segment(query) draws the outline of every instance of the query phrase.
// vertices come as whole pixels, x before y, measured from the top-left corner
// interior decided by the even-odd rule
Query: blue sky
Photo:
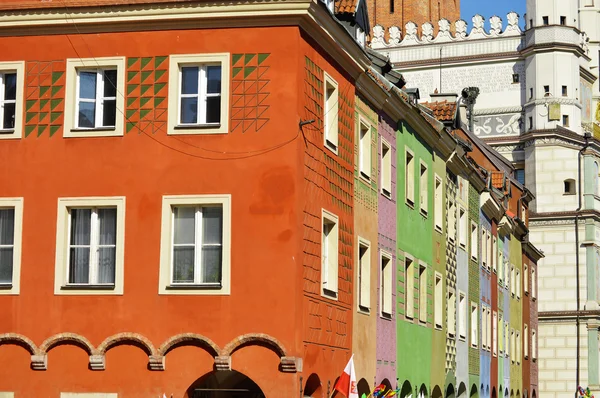
[[[506,14],[511,11],[515,11],[521,16],[521,22],[523,22],[523,16],[525,12],[526,4],[526,0],[460,0],[461,12],[461,16],[470,26],[472,17],[476,14],[480,14],[485,17],[486,21],[492,16],[496,15],[502,18],[506,25]],[[521,26],[524,23],[520,23]]]

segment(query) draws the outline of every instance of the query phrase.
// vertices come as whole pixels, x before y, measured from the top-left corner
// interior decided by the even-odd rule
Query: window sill
[[[172,284],[165,287],[166,290],[218,290],[223,288],[221,283],[208,283],[206,284]]]
[[[414,201],[409,200],[411,199],[406,199],[405,204],[406,202],[406,205],[412,209],[414,209]]]
[[[175,125],[174,128],[176,130],[184,130],[203,129],[209,129],[220,128],[222,124],[218,123],[207,123],[205,124],[191,124]]]
[[[458,340],[464,342],[466,342],[466,337],[464,336],[459,336]]]
[[[20,130],[14,129],[0,129],[0,140],[3,139],[20,139],[22,134]]]
[[[362,171],[360,171],[359,174],[360,178],[365,182],[369,184],[371,184],[371,180],[370,176]]]
[[[0,283],[0,290],[9,290],[13,288],[13,284],[11,283]]]
[[[123,132],[115,127],[104,127],[100,128],[73,128],[65,131],[62,135],[66,138],[72,138],[95,137],[104,137],[119,136],[123,136]]]
[[[322,291],[322,295],[333,300],[337,300],[338,298],[338,293],[334,291],[330,290],[326,288],[323,288]]]
[[[382,312],[381,317],[382,318],[388,320],[392,320],[392,315],[384,312]]]
[[[227,134],[228,132],[226,124],[220,123],[209,123],[207,124],[177,124],[169,126],[167,134],[170,135],[191,135],[214,134]]]
[[[4,135],[8,135],[16,133],[14,129],[0,129],[0,134]]]
[[[324,146],[335,154],[338,155],[338,146],[326,139],[325,142]]]
[[[442,234],[443,234],[443,231],[441,226],[435,225],[434,230],[439,233]]]
[[[386,189],[382,189],[381,192],[382,195],[390,200],[392,200],[392,197],[391,192]]]
[[[421,216],[425,217],[426,219],[428,216],[428,211],[424,210],[425,209],[420,209],[420,212]]]
[[[61,286],[61,290],[114,290],[116,285],[112,284],[100,284],[96,285],[88,284],[66,284],[68,285]]]
[[[471,343],[470,348],[475,349],[479,349],[478,345],[474,345],[472,344]]]
[[[359,305],[358,311],[356,312],[366,315],[370,315],[370,308],[362,306]]]

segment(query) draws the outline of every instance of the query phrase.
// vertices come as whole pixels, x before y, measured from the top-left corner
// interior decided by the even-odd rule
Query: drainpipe
[[[581,183],[581,165],[583,152],[588,148],[591,135],[590,133],[584,133],[585,143],[578,153],[578,207],[575,216],[575,224],[576,266],[576,351],[576,379],[575,398],[578,398],[578,388],[580,384],[580,279],[579,246],[579,236],[578,225],[580,213],[582,206]]]

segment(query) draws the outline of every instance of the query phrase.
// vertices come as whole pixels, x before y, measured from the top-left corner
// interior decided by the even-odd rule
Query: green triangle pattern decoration
[[[270,120],[269,113],[269,86],[270,82],[269,67],[270,53],[244,53],[244,54],[232,54],[231,77],[232,81],[231,88],[232,94],[231,111],[231,132],[241,130],[243,133],[252,131],[257,132],[261,130]]]
[[[125,120],[125,128],[126,134],[135,131],[146,134],[166,133],[167,113],[166,88],[168,81],[168,70],[169,64],[167,56],[156,56],[158,57],[129,58],[127,64],[127,84]]]
[[[66,63],[63,59],[55,61],[26,61],[25,73],[27,84],[25,90],[26,94],[25,103],[25,138],[30,137],[34,131],[37,137],[43,137],[47,131],[50,138],[62,129],[64,116],[64,91],[66,75]],[[51,78],[48,82],[47,76],[50,74]],[[44,85],[39,84],[44,80]]]

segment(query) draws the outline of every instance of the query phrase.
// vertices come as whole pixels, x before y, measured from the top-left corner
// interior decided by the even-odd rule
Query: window
[[[531,272],[531,291],[532,297],[534,300],[536,299],[537,281],[535,268],[532,267]]]
[[[23,121],[23,106],[24,88],[25,84],[24,79],[24,62],[0,62],[0,139],[22,138]]]
[[[529,283],[528,267],[525,263],[524,265],[523,276],[524,279],[523,284],[525,294],[528,295],[529,289],[528,285]]]
[[[435,177],[435,210],[434,208],[435,228],[441,233],[443,229],[442,225],[443,221],[443,186],[441,178],[436,174]]]
[[[568,94],[567,86],[563,85],[562,88],[562,96],[567,98]]]
[[[414,205],[414,180],[415,176],[414,169],[414,157],[412,153],[407,150],[406,152],[405,177],[406,201],[410,206]]]
[[[55,294],[84,294],[88,295],[101,294],[123,294],[124,227],[125,221],[125,197],[100,197],[96,198],[59,198],[58,207],[56,262]]]
[[[425,323],[427,320],[427,267],[421,264],[419,267],[419,321]]]
[[[542,17],[543,23],[543,25],[549,25],[549,20],[548,16],[544,16]]]
[[[520,75],[517,73],[512,75],[513,83],[519,83],[520,79]]]
[[[482,267],[484,268],[488,268],[489,264],[487,263],[488,259],[488,252],[489,248],[487,246],[486,231],[483,227],[481,230],[481,235],[482,255]]]
[[[560,16],[560,25],[566,25],[566,16]]]
[[[123,136],[125,108],[124,101],[125,91],[125,57],[113,57],[111,58],[83,59],[67,59],[66,82],[65,115],[73,114],[73,117],[64,116],[64,137],[116,136]]]
[[[530,28],[533,28],[533,19],[531,19],[530,18],[529,23]]]
[[[460,227],[459,234],[459,244],[464,248],[466,248],[467,238],[467,217],[465,209],[464,210],[461,206],[459,209],[459,229]]]
[[[503,321],[503,317],[502,313],[498,313],[498,320],[497,325],[499,336],[498,335],[499,354],[501,357],[504,353],[504,334]]]
[[[428,180],[427,167],[424,163],[420,163],[420,210],[422,214],[426,215],[428,212]]]
[[[394,11],[395,0],[390,0],[390,13],[392,13],[393,14],[395,10]]]
[[[532,360],[535,361],[536,361],[537,357],[537,337],[536,330],[532,330],[531,347],[531,352]]]
[[[435,276],[435,297],[434,320],[436,328],[441,329],[443,320],[442,310],[443,306],[443,292],[442,275],[436,271]]]
[[[454,202],[450,200],[448,204],[448,212],[447,216],[448,220],[448,239],[453,242],[455,241],[456,237],[456,209],[455,204]]]
[[[371,173],[371,135],[370,126],[364,122],[362,118],[360,118],[359,123],[359,168],[360,176],[368,180],[370,179]]]
[[[513,363],[515,362],[516,352],[516,341],[515,330],[513,329],[511,329],[510,336],[511,336],[510,345],[510,350],[511,362]]]
[[[524,352],[524,357],[527,359],[529,356],[529,334],[528,325],[526,324],[524,324],[523,342]]]
[[[533,117],[529,117],[529,130],[533,129]]]
[[[454,338],[456,333],[456,302],[455,293],[453,289],[448,289],[448,299],[447,306],[448,312],[447,316],[448,332],[449,337]]]
[[[550,87],[547,85],[546,85],[542,88],[544,88],[544,96],[547,97],[550,95]]]
[[[391,199],[392,185],[392,153],[390,144],[382,138],[381,147],[381,178],[382,194]]]
[[[362,311],[368,312],[370,308],[370,242],[359,237],[358,240],[358,260],[359,264],[358,269],[358,308]]]
[[[488,324],[486,319],[487,315],[486,311],[485,306],[482,305],[481,310],[481,332],[482,344],[482,348],[486,350],[488,349],[487,342],[487,332]]]
[[[511,265],[510,282],[510,292],[513,298],[515,295],[516,286],[515,281],[515,266],[513,265]]]
[[[504,329],[505,345],[504,343],[505,351],[505,356],[508,357],[509,357],[510,349],[510,338],[509,325],[507,321],[505,321],[504,325]]]
[[[492,350],[493,356],[497,356],[498,346],[497,325],[497,315],[496,311],[493,311],[492,324]]]
[[[501,247],[499,247],[498,250],[498,257],[499,255],[498,262],[499,270],[498,275],[498,279],[499,285],[502,285],[504,276],[504,256],[503,251]]]
[[[339,108],[338,99],[339,95],[337,82],[325,72],[324,80],[325,82],[324,125],[324,145],[335,153],[337,154],[338,148],[338,118]]]
[[[478,307],[476,303],[472,302],[471,305],[471,345],[474,349],[478,347],[478,328],[479,318]]]
[[[504,266],[505,268],[505,288],[507,289],[509,288],[509,284],[511,279],[510,268],[508,261],[509,260],[505,260]]]
[[[492,257],[491,238],[491,234],[489,230],[486,230],[486,240],[485,245],[486,247],[487,265],[488,272],[491,268],[492,261],[493,255]]]
[[[516,169],[515,172],[515,177],[517,180],[517,181],[523,185],[525,184],[525,170],[523,169]]]
[[[497,240],[496,236],[492,236],[492,253],[491,257],[492,259],[492,268],[494,273],[497,273],[497,264],[498,260],[497,249]]]
[[[20,293],[20,272],[21,252],[22,230],[23,202],[23,198],[0,198],[0,295],[15,295]]]
[[[516,331],[516,363],[519,364],[520,364],[521,360],[521,347],[520,332],[518,331]]]
[[[534,91],[533,93],[533,88],[530,88],[530,99],[534,98],[533,97]]]
[[[467,326],[467,302],[465,293],[459,291],[459,305],[458,310],[459,332],[459,338],[463,340],[467,339],[466,338]]]
[[[568,180],[564,180],[564,194],[567,195],[574,195],[576,194],[575,181],[574,179],[566,179]]]
[[[336,298],[338,289],[338,243],[339,239],[338,224],[338,217],[324,210],[323,209],[322,220],[322,268],[321,272],[322,288],[322,294],[331,297]]]
[[[171,55],[169,61],[169,87],[168,102],[169,106],[168,117],[168,134],[220,134],[228,133],[229,84],[229,75],[230,55],[226,53],[208,54]]]
[[[407,257],[405,260],[405,311],[406,317],[412,319],[414,316],[414,282],[415,276],[414,263],[413,259]]]
[[[205,196],[163,196],[162,211],[161,240],[160,277],[159,294],[204,295],[230,295],[231,209],[231,195],[207,195]]]
[[[381,275],[380,298],[381,315],[387,318],[391,318],[392,314],[392,310],[393,294],[392,289],[393,285],[392,268],[392,257],[389,253],[382,251],[380,260],[381,262]]]
[[[486,340],[487,350],[490,351],[491,347],[492,337],[491,339],[492,332],[492,328],[490,324],[492,319],[490,307],[486,307]]]
[[[471,257],[473,260],[477,260],[478,242],[478,233],[477,224],[473,222],[471,224]]]
[[[517,299],[520,299],[521,295],[521,287],[520,270],[518,269],[516,269],[516,281],[515,279],[516,287],[516,295]]]
[[[563,115],[562,118],[562,123],[564,127],[569,127],[569,116],[567,115]]]

